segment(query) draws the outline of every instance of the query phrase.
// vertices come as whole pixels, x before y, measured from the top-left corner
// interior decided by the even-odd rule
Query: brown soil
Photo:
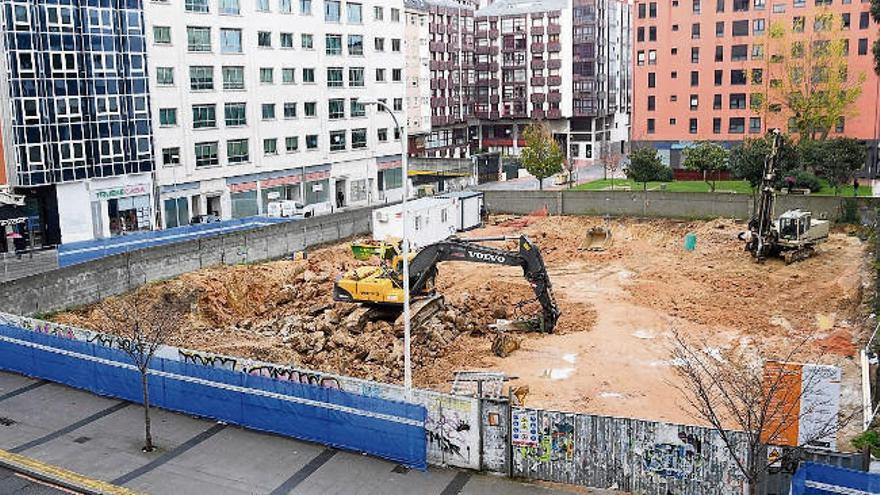
[[[859,307],[869,280],[864,243],[840,232],[820,247],[815,257],[789,266],[775,260],[756,265],[735,236],[744,226],[731,221],[683,222],[668,220],[627,220],[610,222],[614,244],[605,252],[579,251],[587,229],[604,223],[597,218],[532,216],[524,218],[501,217],[469,236],[526,233],[539,246],[546,261],[562,316],[554,335],[522,334],[521,348],[503,360],[491,354],[491,323],[521,316],[513,307],[534,297],[519,269],[452,262],[440,266],[437,284],[449,308],[413,336],[415,384],[446,390],[454,370],[484,368],[504,371],[530,387],[527,403],[544,407],[659,420],[693,422],[682,409],[669,360],[670,336],[673,328],[721,347],[738,345],[747,339],[781,349],[804,334],[815,336],[822,361],[842,366],[844,373],[844,404],[858,401],[858,370],[853,358],[857,344],[865,341],[865,319]],[[400,381],[403,339],[390,323],[382,321],[360,325],[347,319],[356,306],[332,302],[333,279],[344,270],[366,263],[354,260],[347,243],[311,251],[307,260],[209,268],[139,289],[143,293],[197,291],[198,305],[168,344],[308,367],[373,379]],[[87,327],[97,320],[92,306],[57,315],[56,321]],[[684,251],[684,235],[693,232],[699,237],[695,252]],[[525,312],[535,311],[534,303],[524,307]],[[514,249],[514,242],[496,243]]]

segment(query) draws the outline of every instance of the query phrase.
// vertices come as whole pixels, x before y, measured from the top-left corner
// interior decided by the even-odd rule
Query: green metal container
[[[692,233],[688,233],[685,237],[685,241],[684,246],[687,251],[692,251],[696,250],[697,238],[696,234]]]

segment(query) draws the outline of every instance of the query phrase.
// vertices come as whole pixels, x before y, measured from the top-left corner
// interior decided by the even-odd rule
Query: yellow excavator
[[[438,264],[445,261],[460,261],[509,266],[519,266],[531,286],[542,309],[542,316],[525,322],[531,329],[549,333],[553,331],[560,314],[552,293],[551,283],[539,250],[525,235],[517,237],[450,238],[424,247],[416,253],[411,255],[409,264],[412,328],[417,328],[443,308],[443,296],[437,294],[434,285]],[[377,266],[360,267],[345,273],[336,280],[333,294],[336,301],[362,303],[367,309],[386,310],[399,313],[402,309],[403,299],[402,255],[396,254],[389,264],[384,262]],[[519,251],[508,251],[478,244],[482,242],[512,240],[518,240]]]

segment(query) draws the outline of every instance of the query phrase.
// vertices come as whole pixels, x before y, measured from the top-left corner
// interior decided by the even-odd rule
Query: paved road
[[[158,410],[153,413],[154,436],[161,449],[148,455],[140,451],[143,430],[142,409],[136,405],[17,375],[0,372],[0,449],[22,455],[96,479],[107,481],[139,492],[154,493],[231,495],[262,494],[421,494],[455,495],[459,494],[560,495],[567,492],[516,482],[505,478],[449,469],[431,468],[424,472],[408,470],[379,459]]]
[[[493,182],[479,185],[476,189],[483,190],[538,190],[538,182],[536,178],[532,177],[526,177],[500,182]],[[604,174],[602,165],[598,164],[592,164],[580,167],[576,169],[575,178],[577,184],[580,184],[603,178]],[[556,190],[568,187],[556,185],[554,176],[543,180],[544,190]],[[617,176],[623,177],[622,173],[618,173]]]
[[[69,495],[76,492],[66,490],[58,489],[40,482],[24,477],[13,471],[0,467],[0,494],[37,495]]]

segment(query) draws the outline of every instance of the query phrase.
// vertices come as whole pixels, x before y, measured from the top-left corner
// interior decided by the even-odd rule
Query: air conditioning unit
[[[376,217],[377,221],[385,223],[388,222],[388,216],[387,212],[383,212],[381,211],[376,213]]]

